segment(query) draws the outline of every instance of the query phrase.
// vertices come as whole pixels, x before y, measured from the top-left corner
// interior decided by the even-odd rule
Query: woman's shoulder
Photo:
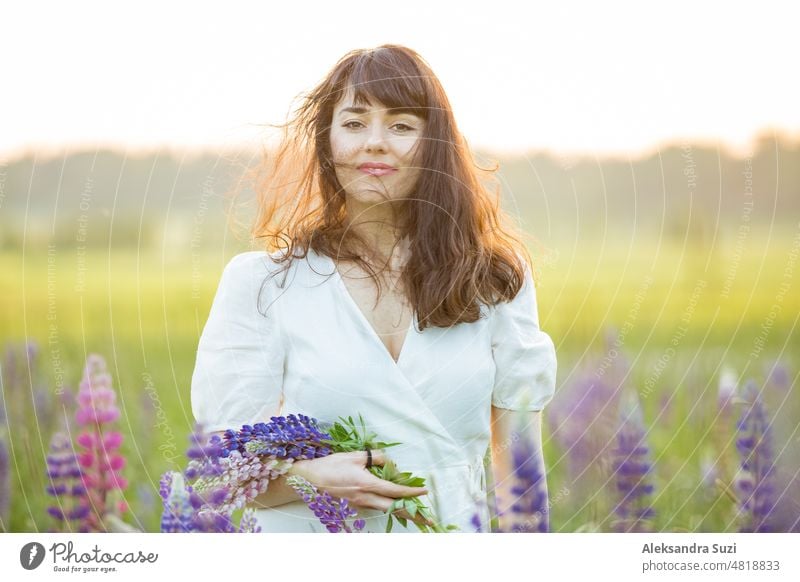
[[[296,285],[303,287],[309,285],[309,279],[313,279],[312,274],[317,272],[321,266],[324,272],[324,262],[318,254],[312,251],[305,257],[297,249],[293,257],[288,257],[288,251],[282,249],[270,252],[263,250],[242,252],[232,257],[226,265],[222,276],[224,281],[237,285],[258,288],[262,294],[265,287],[272,289],[271,293],[281,293]]]
[[[277,251],[271,252],[260,250],[248,251],[237,254],[230,258],[224,269],[226,275],[230,277],[245,277],[260,274],[267,274],[279,271],[283,265],[281,261],[285,251]]]
[[[265,251],[247,251],[235,255],[229,259],[222,272],[219,285],[220,289],[238,294],[251,294],[262,288],[264,284],[274,280],[280,269],[280,265],[277,261],[279,254]]]

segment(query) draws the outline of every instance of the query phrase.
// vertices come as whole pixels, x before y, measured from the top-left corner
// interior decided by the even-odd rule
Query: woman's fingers
[[[384,511],[391,505],[391,501],[379,495],[373,493],[365,492],[360,496],[360,500],[357,505],[362,507]]]
[[[367,451],[359,452],[359,454],[363,460],[364,467],[368,466],[367,465],[368,460],[370,453],[372,457],[372,465],[376,465],[383,466],[386,460],[386,456],[385,452],[381,449],[370,449],[369,454]]]
[[[395,498],[425,495],[429,492],[425,487],[414,487],[397,484],[387,480],[378,478],[370,474],[367,479],[366,487],[371,492],[390,498]]]
[[[372,493],[367,493],[362,498],[362,502],[358,505],[372,509],[377,509],[386,513],[393,503],[394,499],[385,497]],[[417,514],[412,518],[404,508],[399,508],[392,512],[396,517],[400,517],[419,524],[434,525],[430,521]]]
[[[424,487],[414,487],[397,484],[387,480],[379,478],[367,471],[367,482],[366,486],[370,492],[389,498],[394,498],[424,495],[428,493],[428,489]],[[384,451],[380,449],[376,449],[372,451],[373,465],[383,465],[386,460],[386,455]],[[366,464],[366,450],[363,454],[359,452],[361,458]]]

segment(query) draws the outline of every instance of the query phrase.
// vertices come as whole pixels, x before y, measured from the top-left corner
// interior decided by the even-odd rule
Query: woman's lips
[[[397,169],[391,165],[379,162],[365,162],[358,166],[359,170],[367,174],[374,176],[384,176],[397,171]]]
[[[398,170],[394,168],[384,168],[365,166],[359,168],[360,171],[369,175],[376,176],[384,176],[393,173]]]

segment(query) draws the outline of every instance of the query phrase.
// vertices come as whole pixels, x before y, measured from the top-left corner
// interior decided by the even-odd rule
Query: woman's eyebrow
[[[368,110],[367,108],[359,106],[352,106],[354,107],[349,107],[345,108],[340,111],[340,114],[349,113],[362,114],[367,112]]]
[[[368,112],[370,110],[368,108],[361,106],[353,106],[344,108],[340,111],[340,115],[348,113],[363,114]],[[393,107],[386,110],[389,114],[395,115],[406,114],[414,114],[413,108],[409,107]]]

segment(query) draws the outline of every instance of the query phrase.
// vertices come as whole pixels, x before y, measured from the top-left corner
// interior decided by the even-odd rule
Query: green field
[[[732,501],[722,493],[699,488],[701,462],[705,455],[721,456],[729,470],[735,465],[732,438],[735,422],[715,427],[717,387],[721,364],[762,385],[777,359],[785,364],[794,385],[800,344],[795,328],[799,311],[796,232],[776,233],[749,238],[740,253],[732,240],[717,240],[713,247],[690,241],[640,240],[623,242],[577,241],[550,243],[548,257],[537,251],[540,281],[538,296],[541,325],[555,341],[559,358],[559,394],[602,363],[610,339],[631,367],[622,382],[646,395],[642,401],[653,456],[657,529],[717,531],[731,528]],[[98,353],[106,358],[118,392],[127,465],[123,472],[130,482],[126,495],[132,509],[126,519],[146,531],[157,531],[161,511],[157,483],[162,472],[179,467],[193,420],[189,396],[195,349],[222,267],[236,249],[194,255],[188,250],[134,252],[125,250],[77,252],[74,248],[53,247],[0,255],[0,338],[9,348],[33,341],[39,345],[38,367],[16,387],[4,384],[5,405],[9,419],[7,440],[12,442],[10,531],[46,531],[53,523],[44,511],[47,504],[44,457],[51,434],[62,422],[57,413],[34,416],[30,385],[45,399],[55,400],[62,387],[76,388],[87,353]],[[544,440],[552,507],[551,530],[607,529],[610,497],[599,489],[596,466],[574,480],[565,451],[551,435],[551,427],[546,420]],[[795,439],[800,403],[793,385],[786,397],[767,397],[767,405],[781,408],[774,435],[779,462],[798,462],[781,440]]]

